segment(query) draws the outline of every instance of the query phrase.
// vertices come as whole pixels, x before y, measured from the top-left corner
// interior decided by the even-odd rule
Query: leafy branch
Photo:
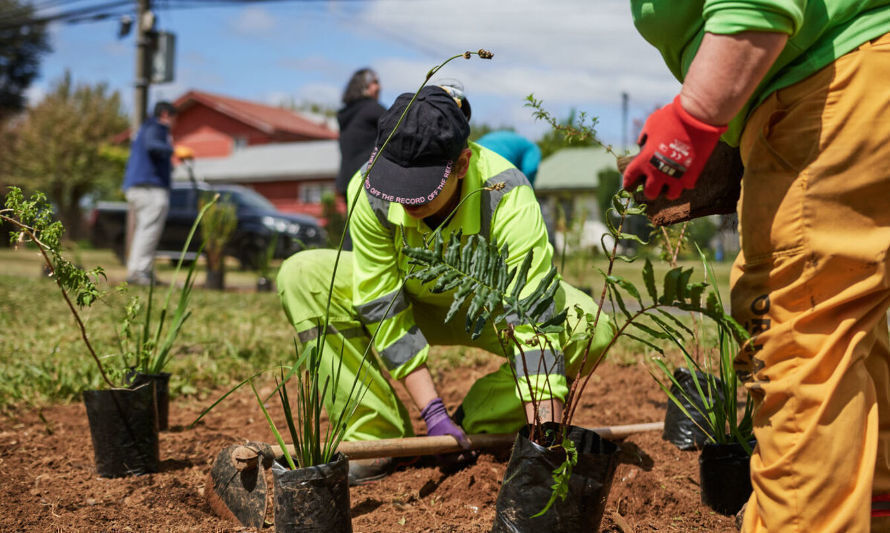
[[[528,94],[524,106],[532,109],[532,115],[535,120],[541,120],[549,124],[552,130],[562,136],[567,143],[580,143],[591,142],[604,147],[608,152],[618,158],[611,145],[602,144],[597,134],[596,127],[598,121],[597,117],[588,115],[585,111],[580,111],[576,124],[574,120],[570,120],[569,123],[563,123],[543,107],[543,100],[536,99],[534,94]]]
[[[11,242],[16,243],[32,242],[36,245],[42,256],[51,276],[56,282],[80,330],[81,336],[103,379],[110,387],[115,388],[114,384],[109,378],[88,337],[84,323],[69,294],[73,294],[77,307],[82,309],[94,303],[101,295],[97,285],[99,278],[107,279],[103,269],[99,267],[86,271],[78,267],[62,256],[61,245],[61,237],[65,229],[61,222],[53,221],[53,212],[43,193],[37,192],[29,200],[25,200],[23,193],[18,187],[10,187],[4,209],[0,210],[0,218],[17,228],[11,233]]]

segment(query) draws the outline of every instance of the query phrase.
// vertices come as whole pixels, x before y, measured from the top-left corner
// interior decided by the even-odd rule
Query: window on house
[[[233,151],[240,150],[247,147],[247,136],[232,136],[233,144]]]
[[[304,203],[317,204],[321,203],[322,197],[327,193],[333,194],[335,190],[333,183],[303,183],[299,189],[299,202]]]

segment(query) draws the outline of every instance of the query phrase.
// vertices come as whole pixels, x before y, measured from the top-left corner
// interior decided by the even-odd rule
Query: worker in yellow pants
[[[684,85],[673,102],[649,116],[638,141],[642,149],[624,173],[624,188],[633,189],[643,183],[645,196],[676,198],[685,190],[693,189],[718,139],[740,148],[745,170],[738,207],[741,250],[731,276],[732,313],[754,336],[740,351],[735,368],[755,400],[754,429],[757,443],[751,462],[753,493],[744,512],[742,532],[845,532],[888,531],[890,508],[890,395],[887,311],[890,304],[890,92],[890,4],[884,1],[708,0],[679,7],[669,0],[630,0],[635,26],[661,53],[671,71]]]
[[[751,115],[741,140],[741,151],[746,170],[739,208],[742,250],[735,263],[732,278],[732,314],[755,335],[739,356],[738,371],[757,401],[754,424],[758,445],[751,464],[755,492],[745,511],[744,531],[868,531],[873,494],[875,515],[872,531],[888,531],[889,520],[878,516],[890,509],[890,382],[887,313],[890,299],[890,99],[884,88],[890,87],[890,39],[889,35],[865,44],[805,80],[772,94]]]

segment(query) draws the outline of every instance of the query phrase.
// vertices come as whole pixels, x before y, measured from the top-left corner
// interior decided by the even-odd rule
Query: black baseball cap
[[[397,130],[396,125],[415,93],[402,93],[379,120],[376,147],[371,157],[372,161],[391,132],[395,132],[366,178],[364,186],[375,197],[405,205],[423,205],[435,199],[443,187],[462,151],[466,146],[470,130],[468,121],[450,94],[439,86],[426,86],[420,90]]]

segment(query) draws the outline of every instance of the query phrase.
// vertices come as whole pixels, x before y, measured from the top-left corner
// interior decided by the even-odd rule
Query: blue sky
[[[654,107],[669,102],[679,89],[655,50],[636,33],[631,20],[628,0],[500,0],[359,0],[274,3],[237,7],[167,10],[163,0],[154,0],[158,9],[158,29],[177,34],[176,82],[152,86],[150,100],[175,98],[192,88],[273,104],[292,99],[338,107],[343,85],[354,70],[367,65],[379,72],[383,89],[381,101],[387,107],[399,93],[416,90],[428,69],[452,55],[484,47],[495,53],[493,61],[455,59],[437,77],[460,79],[472,104],[475,119],[495,126],[509,125],[531,138],[538,138],[545,129],[523,105],[526,95],[533,92],[550,112],[564,118],[572,108],[599,117],[598,133],[605,142],[617,145],[622,141],[621,92],[630,93],[630,119],[644,119]],[[133,35],[117,40],[117,22],[112,20],[70,25],[51,26],[53,52],[43,59],[40,77],[30,91],[31,100],[37,100],[69,68],[77,82],[104,82],[121,91],[128,109],[132,100],[135,45]]]

